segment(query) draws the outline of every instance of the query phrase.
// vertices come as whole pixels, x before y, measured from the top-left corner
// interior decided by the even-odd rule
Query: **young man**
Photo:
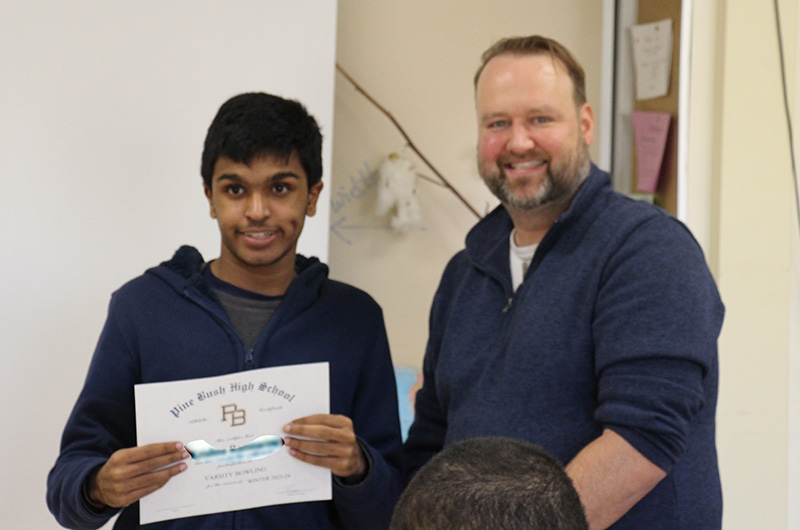
[[[536,36],[504,39],[485,52],[476,80],[479,173],[503,204],[476,225],[466,238],[466,247],[447,266],[432,306],[430,335],[424,363],[424,384],[416,398],[416,416],[405,446],[410,471],[416,470],[447,444],[477,436],[500,435],[529,440],[558,456],[576,486],[591,529],[718,529],[721,525],[721,494],[715,444],[715,414],[718,380],[717,340],[723,318],[723,306],[701,250],[684,225],[661,210],[612,191],[609,176],[590,163],[588,146],[593,139],[594,114],[585,97],[583,69],[563,46],[550,39]]]
[[[390,530],[587,530],[588,526],[578,495],[560,462],[540,447],[523,440],[501,437],[478,437],[449,445],[422,467],[401,496],[393,515]]]
[[[218,221],[222,244],[219,258],[206,263],[195,248],[182,246],[171,259],[125,285],[112,296],[108,317],[81,393],[65,428],[60,455],[48,478],[48,505],[60,524],[70,528],[98,528],[120,511],[115,529],[139,528],[138,500],[186,469],[187,452],[178,440],[136,447],[134,384],[215,376],[249,369],[314,362],[329,362],[331,413],[299,418],[284,427],[289,453],[302,461],[330,469],[334,477],[332,502],[296,503],[154,523],[147,528],[181,529],[266,528],[386,528],[400,488],[401,446],[395,385],[381,310],[366,293],[327,278],[328,268],[318,260],[295,254],[306,216],[313,216],[322,186],[321,134],[315,121],[300,103],[261,93],[237,95],[222,106],[209,129],[204,148],[201,171],[212,218]],[[295,435],[324,441],[299,440]]]

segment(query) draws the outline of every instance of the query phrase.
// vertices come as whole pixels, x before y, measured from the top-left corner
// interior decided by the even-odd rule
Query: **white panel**
[[[681,9],[681,25],[679,37],[680,41],[679,58],[678,136],[677,143],[678,149],[677,172],[677,218],[687,223],[688,213],[688,195],[687,156],[689,148],[689,131],[687,126],[690,122],[689,115],[690,105],[692,31],[692,20],[693,4],[692,0],[682,0]]]
[[[336,2],[310,0],[217,2],[189,0],[118,2],[95,0],[68,2],[34,2],[3,0],[0,4],[0,142],[3,190],[0,194],[0,349],[3,360],[0,390],[2,404],[0,454],[5,455],[0,482],[3,528],[57,528],[44,505],[46,473],[56,458],[61,430],[78,392],[103,321],[109,294],[124,282],[167,258],[182,244],[196,245],[208,260],[219,254],[217,225],[209,218],[199,173],[202,144],[207,127],[220,105],[231,96],[244,91],[266,91],[301,100],[318,119],[324,134],[325,181],[330,181],[336,17]],[[329,198],[324,194],[316,217],[307,223],[299,250],[327,259]]]
[[[602,56],[600,105],[596,112],[596,139],[598,146],[598,157],[596,164],[602,169],[610,172],[612,168],[613,140],[614,77],[615,48],[616,36],[616,0],[603,0],[602,15]]]
[[[616,22],[616,52],[617,56],[615,78],[614,108],[613,112],[614,116],[613,133],[614,137],[612,159],[614,188],[622,193],[628,194],[632,188],[634,171],[630,154],[634,146],[633,139],[632,120],[631,116],[634,108],[633,75],[632,45],[630,39],[630,26],[636,23],[638,12],[638,0],[623,0],[617,3]]]

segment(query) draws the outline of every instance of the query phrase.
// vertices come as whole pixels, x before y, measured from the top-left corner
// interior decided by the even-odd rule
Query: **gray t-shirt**
[[[206,266],[203,271],[204,278],[218,297],[224,309],[228,315],[236,331],[246,348],[252,347],[259,335],[270,319],[283,299],[283,296],[267,296],[245,290],[217,278],[211,271],[210,266]]]

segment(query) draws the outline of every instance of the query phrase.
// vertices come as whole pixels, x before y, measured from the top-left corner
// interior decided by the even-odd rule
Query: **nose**
[[[535,143],[531,134],[527,127],[521,123],[514,123],[510,130],[510,136],[508,142],[508,151],[514,154],[524,154],[535,148]]]
[[[265,219],[269,216],[269,200],[258,193],[253,193],[248,199],[245,214],[248,219],[257,221]]]

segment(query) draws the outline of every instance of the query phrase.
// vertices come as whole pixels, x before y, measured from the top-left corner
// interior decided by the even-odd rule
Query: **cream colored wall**
[[[472,80],[481,52],[502,36],[542,33],[566,43],[586,68],[588,97],[595,106],[600,97],[601,3],[582,0],[502,0],[494,2],[453,0],[376,2],[371,0],[339,0],[337,61],[400,122],[416,146],[481,213],[497,204],[477,175],[474,156],[476,136]],[[434,175],[413,155],[394,126],[337,74],[335,101],[330,253],[331,276],[367,290],[383,306],[394,362],[420,366],[427,337],[428,311],[441,274],[448,260],[463,247],[464,236],[477,219],[449,192],[424,180],[419,183],[424,229],[401,234],[390,231],[388,218],[375,215],[375,170],[384,156],[394,151],[408,156],[425,176]]]
[[[726,529],[787,528],[788,405],[789,401],[791,243],[795,219],[789,145],[781,90],[775,18],[772,0],[729,1],[719,4],[721,82],[719,115],[716,132],[718,136],[718,283],[728,311],[720,341],[721,386],[718,413],[718,443],[724,490]],[[784,0],[780,3],[790,80],[793,73],[797,0]]]
[[[788,520],[788,439],[790,344],[790,285],[793,209],[789,153],[780,91],[774,14],[771,0],[693,0],[692,83],[688,168],[689,188],[688,223],[704,247],[728,310],[720,342],[721,382],[718,413],[718,444],[725,502],[724,529],[733,530],[800,528],[800,520]],[[599,99],[600,2],[571,1],[465,2],[379,2],[340,0],[337,60],[395,115],[421,150],[481,210],[494,203],[473,168],[475,134],[471,80],[481,50],[503,35],[541,32],[566,42],[586,67],[591,102]],[[427,334],[427,311],[441,271],[452,254],[463,247],[463,238],[475,218],[447,192],[424,182],[420,184],[425,230],[402,235],[387,231],[388,221],[373,214],[374,187],[368,176],[388,151],[403,151],[403,140],[387,120],[337,76],[331,222],[349,242],[331,233],[330,258],[333,276],[364,288],[383,305],[395,361],[415,365],[420,364]],[[792,82],[794,70],[798,0],[781,0],[784,41]]]

